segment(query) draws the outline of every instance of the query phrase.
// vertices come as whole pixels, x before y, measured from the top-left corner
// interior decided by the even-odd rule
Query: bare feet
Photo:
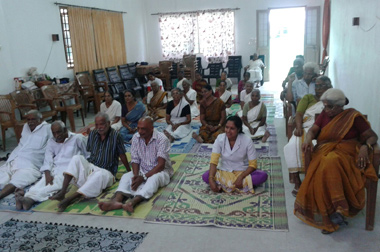
[[[16,195],[23,196],[24,196],[25,192],[24,189],[20,188],[16,188],[14,194],[15,192],[15,197]]]
[[[126,211],[130,213],[133,213],[134,212],[133,203],[130,201],[126,202],[126,203],[122,205],[122,208]]]
[[[23,204],[23,208],[24,210],[28,210],[32,207],[35,202],[33,199],[27,197],[23,197],[22,204]]]
[[[23,196],[21,196],[17,194],[15,194],[16,205],[16,209],[18,210],[22,210],[23,209],[23,205],[22,200],[23,200]]]
[[[121,209],[123,208],[123,204],[120,202],[110,201],[108,202],[98,202],[98,204],[99,208],[103,211],[108,211],[112,210]]]
[[[174,138],[174,137],[169,134],[169,131],[168,133],[165,129],[164,132],[165,136],[169,139],[170,143],[173,143],[175,139]]]
[[[192,137],[199,143],[203,143],[204,141],[203,140],[199,135],[194,132],[193,131]]]
[[[270,133],[267,131],[265,131],[265,133],[262,139],[262,142],[265,143],[270,136]]]
[[[62,212],[70,205],[71,201],[71,199],[70,198],[66,198],[62,200],[61,201],[58,205],[58,212]]]
[[[64,193],[61,189],[59,192],[54,195],[48,198],[51,200],[56,200],[60,201],[64,199],[65,197],[65,191]]]

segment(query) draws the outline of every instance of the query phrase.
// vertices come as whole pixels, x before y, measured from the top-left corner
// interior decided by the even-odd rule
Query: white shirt
[[[100,111],[105,113],[108,114],[111,124],[115,119],[115,117],[121,117],[121,113],[122,109],[121,105],[118,101],[114,100],[113,100],[111,105],[107,108],[106,104],[104,101],[100,106]]]
[[[147,83],[147,87],[151,88],[151,83],[154,82],[158,83],[160,87],[161,90],[164,90],[163,83],[161,79],[155,77],[155,78],[152,82],[150,79]]]
[[[179,81],[178,82],[176,87],[182,90],[183,90],[183,81],[188,79],[184,78]]]
[[[150,105],[150,102],[153,96],[153,91],[152,91],[150,92],[149,92],[147,96],[147,101],[146,99],[148,105],[149,103]],[[167,103],[167,96],[165,96],[162,102],[163,103]]]
[[[249,137],[242,133],[238,134],[236,141],[231,151],[230,144],[227,137],[225,133],[218,136],[213,145],[212,153],[216,153],[221,154],[217,168],[221,170],[232,172],[233,171],[245,171],[248,167],[248,160],[254,160],[257,158],[254,146],[252,141]]]
[[[53,138],[49,140],[47,144],[44,162],[40,170],[42,172],[48,170],[57,174],[62,174],[67,167],[71,160],[74,155],[82,155],[86,158],[88,158],[89,154],[86,150],[87,142],[87,138],[80,134],[76,134],[68,131],[68,138],[65,139],[63,143],[57,143]]]
[[[292,85],[293,100],[296,101],[299,99],[302,99],[303,96],[307,94],[311,94],[315,95],[315,84],[316,83],[312,82],[308,85],[307,84],[304,80],[303,78],[299,80],[295,80]]]
[[[197,93],[194,89],[190,88],[188,92],[186,94],[189,100],[194,101],[192,105],[190,105],[191,113],[191,117],[193,118],[199,115],[200,113],[198,108],[197,99],[196,100]]]
[[[30,129],[29,125],[26,123],[23,127],[19,144],[12,152],[7,162],[14,162],[13,167],[15,168],[13,169],[32,168],[38,170],[42,166],[44,159],[45,152],[48,140],[52,137],[51,129],[51,125],[44,121],[39,125],[35,128],[33,132]]]

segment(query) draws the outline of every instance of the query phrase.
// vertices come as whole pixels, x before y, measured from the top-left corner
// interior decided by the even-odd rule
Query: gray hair
[[[304,72],[307,69],[313,69],[313,72],[316,74],[318,74],[320,70],[319,71],[319,67],[318,64],[317,64],[313,62],[308,62],[303,65]]]
[[[171,91],[172,94],[174,90],[175,91],[176,91],[180,93],[181,95],[183,92],[184,91],[179,88],[173,88]]]
[[[255,84],[251,81],[247,81],[246,84],[249,84],[253,86]]]
[[[62,130],[63,130],[67,129],[66,125],[60,120],[58,120],[54,121],[51,125],[52,126],[57,125],[58,127],[59,125]]]
[[[159,85],[159,84],[156,80],[151,82],[151,87],[153,84],[157,84],[158,87]]]
[[[253,89],[251,93],[251,96],[253,93],[257,93],[261,98],[261,93],[259,89]]]
[[[110,119],[108,114],[103,112],[99,112],[95,115],[95,119],[100,117],[101,118],[105,119],[107,121],[105,122],[110,122]]]
[[[330,105],[344,106],[346,103],[346,97],[344,93],[340,89],[332,88],[331,88],[326,91],[323,94],[320,99],[321,101],[325,101],[326,102]]]
[[[182,85],[186,83],[187,84],[190,86],[191,86],[191,82],[189,80],[185,79],[184,79],[182,83]]]
[[[315,80],[319,80],[323,82],[323,83],[326,87],[327,88],[332,88],[332,84],[330,78],[326,76],[322,75],[324,76],[320,76]]]
[[[26,115],[35,115],[40,119],[44,118],[42,117],[42,113],[37,110],[31,110],[27,112]]]
[[[154,119],[152,117],[148,116],[144,116],[140,118],[139,121],[147,121],[153,125],[154,121]]]

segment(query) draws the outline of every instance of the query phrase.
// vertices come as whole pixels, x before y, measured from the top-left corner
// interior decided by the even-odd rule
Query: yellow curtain
[[[124,33],[123,18],[121,13],[108,12],[106,11],[92,10],[93,22],[95,33],[96,52],[97,58],[98,68],[103,68],[127,63],[126,62],[126,55]]]
[[[83,8],[68,7],[69,23],[72,47],[73,51],[74,67],[74,73],[78,72],[87,71],[91,71],[97,68],[97,63],[95,45],[94,33],[91,10]]]
[[[84,8],[68,7],[70,33],[73,52],[74,64],[74,72],[88,71],[92,72],[92,70],[106,67],[115,66],[126,63],[126,55],[123,20],[122,13],[117,13],[105,11],[93,10]]]

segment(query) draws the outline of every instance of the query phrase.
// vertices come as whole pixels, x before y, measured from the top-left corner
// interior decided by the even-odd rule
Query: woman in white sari
[[[253,59],[249,61],[249,65],[248,65],[243,69],[246,71],[250,73],[250,81],[254,82],[256,84],[255,88],[259,88],[259,84],[263,77],[262,74],[262,72],[265,66],[263,62],[258,57],[257,53],[254,53],[253,55]]]
[[[251,101],[245,104],[243,110],[243,114],[242,119],[244,123],[243,132],[248,136],[254,139],[262,138],[262,142],[266,142],[267,139],[270,135],[266,128],[266,124],[267,110],[265,105],[260,100],[261,96],[260,94],[260,90],[254,89],[251,93]]]
[[[191,120],[191,112],[189,103],[182,97],[182,91],[178,88],[174,88],[171,92],[173,100],[168,103],[166,110],[166,120],[168,127],[164,131],[165,135],[167,136],[171,143],[176,139],[180,139],[186,137],[191,131],[191,125],[190,127]]]
[[[107,91],[106,93],[105,91],[105,102],[103,102],[100,106],[100,112],[104,112],[105,113],[109,116],[111,124],[111,127],[116,130],[118,130],[122,127],[121,120],[120,121],[122,109],[121,105],[118,101],[114,100],[113,101],[113,97],[111,93]]]
[[[227,89],[227,85],[225,81],[221,81],[219,84],[219,89],[215,92],[214,96],[220,99],[224,102],[226,109],[226,114],[227,116],[231,114],[232,114],[232,110],[230,108],[232,104],[232,93],[229,91],[225,89]]]
[[[299,173],[304,171],[304,162],[303,153],[301,147],[304,141],[304,138],[309,129],[313,126],[315,119],[315,115],[321,113],[324,107],[323,103],[319,100],[323,93],[330,88],[332,88],[331,82],[329,78],[325,76],[321,76],[316,79],[315,90],[315,95],[310,94],[306,95],[302,98],[298,104],[295,119],[295,123],[296,127],[293,135],[290,139],[288,143],[284,147],[284,153],[285,159],[289,172],[289,177],[290,183],[295,183],[295,185],[291,195],[296,196],[299,188],[301,184]]]

